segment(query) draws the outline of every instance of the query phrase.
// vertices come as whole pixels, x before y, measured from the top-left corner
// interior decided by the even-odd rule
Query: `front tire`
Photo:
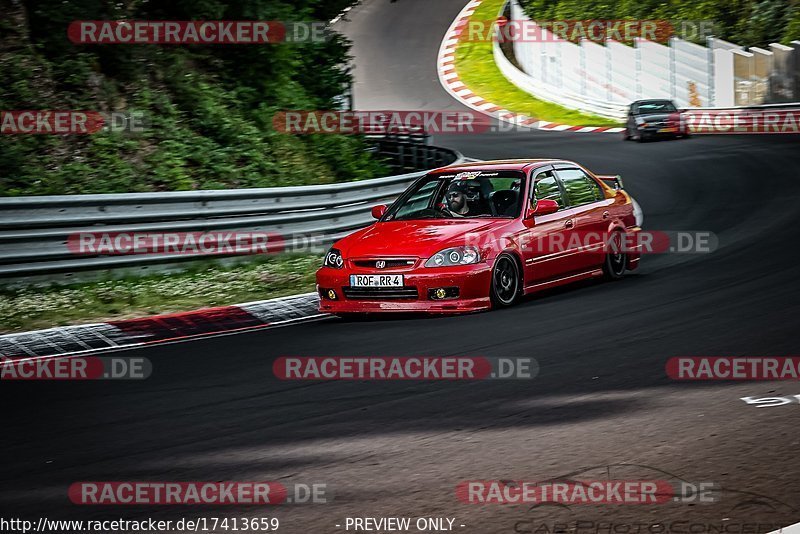
[[[625,272],[627,265],[627,255],[624,250],[624,236],[622,232],[616,231],[611,234],[605,257],[603,268],[604,277],[608,280],[618,280],[624,277]]]
[[[519,267],[514,258],[507,254],[501,254],[496,260],[492,272],[490,295],[493,306],[498,308],[511,306],[516,302],[521,292],[522,279]]]

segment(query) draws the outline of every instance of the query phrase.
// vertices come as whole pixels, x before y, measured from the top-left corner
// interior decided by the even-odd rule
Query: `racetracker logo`
[[[240,255],[269,254],[281,252],[285,249],[285,239],[279,234],[268,232],[237,232],[169,232],[165,233],[149,232],[82,232],[71,234],[68,239],[67,246],[71,253],[78,255],[134,255],[157,254],[202,255]]]
[[[93,357],[50,358],[35,358],[13,359],[5,357],[0,357],[0,380],[135,380],[148,378],[152,372],[152,363],[145,357]]]
[[[680,488],[675,488],[668,480],[597,480],[575,481],[553,481],[541,482],[492,480],[494,481],[465,481],[456,486],[456,495],[459,500],[468,504],[559,504],[563,505],[592,504],[662,504],[685,499],[690,485],[693,492],[689,498],[696,500],[696,484],[685,484]],[[713,502],[713,483],[702,483],[702,491],[703,502]]]
[[[539,366],[534,358],[444,357],[280,357],[273,363],[273,371],[276,377],[283,380],[471,380],[494,379],[532,379],[538,374]]]
[[[800,380],[800,357],[750,357],[718,356],[716,357],[675,357],[668,360],[666,366],[666,372],[669,377],[676,380]]]
[[[343,134],[347,135],[422,134],[473,134],[489,131],[492,126],[491,119],[486,115],[473,111],[343,111],[299,110],[278,112],[273,118],[273,126],[276,131],[289,134]]]
[[[92,134],[101,131],[105,124],[105,119],[101,113],[92,111],[64,111],[42,110],[24,110],[22,111],[0,111],[0,134]]]
[[[146,129],[148,124],[143,113],[138,111],[123,112],[59,111],[39,110],[35,111],[0,111],[0,134],[93,134],[102,132],[121,133],[119,132],[140,133]]]
[[[79,482],[71,485],[68,491],[69,498],[72,503],[82,505],[232,505],[240,504],[257,505],[280,504],[286,500],[287,490],[282,484],[275,482]]]
[[[520,250],[529,254],[535,254],[544,256],[575,251],[594,252],[603,254],[620,252],[650,254],[710,254],[718,248],[718,238],[714,233],[707,231],[637,231],[632,233],[612,232],[596,232],[581,230],[566,232],[550,233],[540,236],[485,232],[465,234],[465,245],[480,248],[497,246],[506,243],[516,243]]]
[[[496,20],[470,20],[460,33],[459,38],[464,41],[507,42],[576,42],[585,40],[602,43],[608,39],[623,42],[631,42],[637,38],[657,42],[666,42],[676,33],[673,25],[667,20],[602,20],[598,19],[576,20],[510,20],[503,17]]]
[[[152,481],[105,481],[101,482],[76,482],[69,487],[68,496],[71,502],[78,505],[268,505],[291,504],[314,504],[327,503],[332,500],[332,495],[326,483],[315,483],[311,484],[299,483],[288,485],[273,481],[241,482],[224,481],[178,482]]]
[[[689,130],[694,133],[703,134],[793,134],[800,133],[800,109],[770,109],[708,110],[691,110],[681,116]]]
[[[96,20],[92,21],[74,21],[69,25],[68,34],[70,41],[76,44],[145,44],[192,45],[229,44],[321,43],[330,39],[332,34],[328,29],[326,23],[321,21],[299,22],[259,21],[162,21],[132,20],[110,21]]]

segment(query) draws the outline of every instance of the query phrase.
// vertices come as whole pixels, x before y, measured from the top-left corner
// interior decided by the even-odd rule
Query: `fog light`
[[[327,293],[328,298],[331,300],[336,300],[337,298],[336,292],[332,289],[329,289]]]
[[[428,294],[429,299],[436,300],[441,300],[458,298],[459,294],[459,287],[446,287],[444,288],[435,288],[429,289]]]

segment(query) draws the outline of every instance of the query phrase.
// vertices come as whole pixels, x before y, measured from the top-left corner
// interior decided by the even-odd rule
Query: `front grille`
[[[355,287],[346,286],[342,288],[346,298],[353,300],[379,300],[402,299],[418,299],[418,291],[416,287],[393,287],[385,288]]]
[[[375,269],[384,269],[404,267],[409,267],[413,266],[416,260],[412,258],[375,258],[371,259],[363,259],[353,260],[353,264],[357,267]],[[378,267],[376,262],[384,262],[383,267]]]
[[[669,120],[662,120],[664,121],[659,121],[654,123],[653,122],[654,126],[661,127],[675,127],[679,124]]]

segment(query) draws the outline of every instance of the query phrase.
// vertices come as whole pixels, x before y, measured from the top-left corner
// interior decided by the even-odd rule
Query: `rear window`
[[[597,182],[588,176],[580,169],[559,169],[557,173],[563,184],[566,192],[568,201],[570,206],[578,206],[602,200],[604,196],[600,187]]]

